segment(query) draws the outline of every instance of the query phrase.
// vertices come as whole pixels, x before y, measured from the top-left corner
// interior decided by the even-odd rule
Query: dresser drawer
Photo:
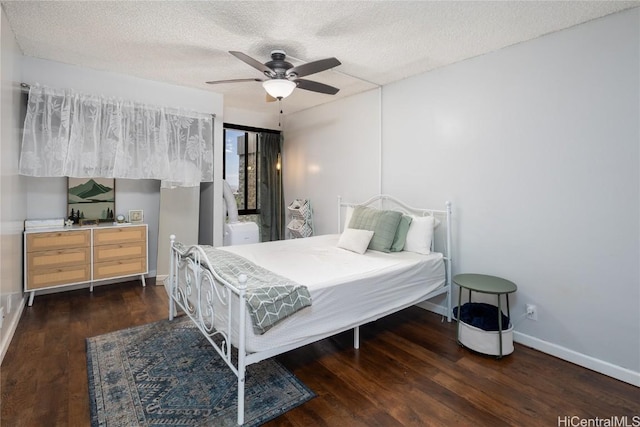
[[[110,261],[133,258],[146,258],[146,242],[125,243],[113,245],[94,246],[94,262],[96,263]]]
[[[146,226],[125,226],[123,227],[119,227],[99,229],[94,229],[94,246],[117,244],[121,243],[145,241],[146,243]]]
[[[89,247],[91,239],[90,236],[90,230],[80,230],[76,231],[66,231],[54,232],[32,233],[26,235],[26,242],[27,252],[33,252],[47,250],[84,247]]]
[[[74,265],[90,265],[90,247],[83,247],[85,248],[71,249],[64,249],[47,251],[33,252],[27,252],[27,265],[29,270],[34,269],[64,267]]]
[[[141,257],[143,258],[126,259],[115,261],[103,262],[95,263],[93,273],[94,280],[105,279],[132,275],[143,274],[147,272],[146,257]]]
[[[28,269],[26,289],[29,290],[44,288],[64,284],[69,284],[85,282],[89,281],[91,276],[90,264],[85,265],[69,266],[57,268],[43,269]]]

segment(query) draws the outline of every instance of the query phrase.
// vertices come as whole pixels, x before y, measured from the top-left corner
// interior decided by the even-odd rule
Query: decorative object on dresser
[[[25,220],[25,230],[36,229],[52,228],[57,227],[61,227],[66,224],[64,218],[57,218],[55,219],[43,219],[29,220]]]
[[[138,223],[142,223],[143,221],[143,210],[129,210],[129,222],[136,224]]]
[[[24,234],[24,292],[30,293],[29,306],[33,304],[36,291],[61,288],[71,285],[90,283],[90,291],[92,291],[94,282],[131,276],[139,276],[144,287],[145,285],[144,275],[148,273],[147,224],[140,225],[120,225],[116,226],[106,225],[82,227],[62,227],[42,229],[25,229]]]
[[[100,222],[113,222],[115,215],[115,178],[76,178],[68,177],[68,200],[67,215],[75,224],[79,223],[81,219],[97,220]]]

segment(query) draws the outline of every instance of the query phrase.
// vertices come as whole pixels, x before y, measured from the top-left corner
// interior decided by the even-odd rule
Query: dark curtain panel
[[[282,179],[282,167],[279,171],[277,167],[280,158],[282,143],[282,138],[280,134],[268,133],[259,133],[259,144],[260,162],[259,169],[260,173],[259,188],[261,235],[262,242],[284,239],[284,229],[285,225],[283,188]]]

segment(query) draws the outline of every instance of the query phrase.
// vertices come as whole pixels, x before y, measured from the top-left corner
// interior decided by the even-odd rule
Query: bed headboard
[[[363,202],[355,203],[343,201],[340,195],[338,198],[338,221],[337,225],[338,233],[342,233],[342,222],[343,212],[347,207],[364,206],[380,209],[398,211],[408,215],[421,216],[432,216],[437,219],[440,223],[434,232],[431,244],[432,249],[443,254],[446,259],[451,260],[451,202],[447,201],[444,209],[420,208],[412,207],[405,203],[390,195],[381,194],[373,197]]]

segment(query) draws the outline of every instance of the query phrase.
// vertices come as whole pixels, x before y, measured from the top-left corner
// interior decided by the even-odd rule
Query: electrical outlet
[[[4,307],[0,307],[0,329],[2,329],[2,327],[4,316]]]
[[[531,304],[526,304],[526,315],[528,319],[536,321],[538,320],[537,308],[535,305]]]
[[[6,301],[6,306],[7,314],[10,314],[11,312],[12,304],[12,300],[11,295],[8,295]]]

